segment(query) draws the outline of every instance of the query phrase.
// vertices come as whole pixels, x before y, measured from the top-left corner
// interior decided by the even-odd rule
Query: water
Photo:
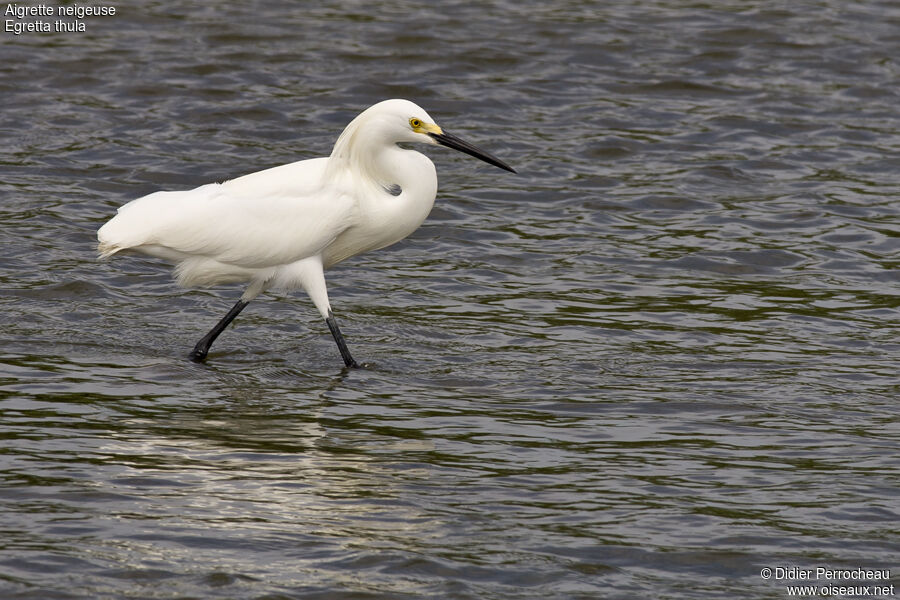
[[[882,584],[863,574],[814,579],[760,576],[763,567],[892,569],[890,583],[900,583],[897,341],[900,123],[900,12],[894,2],[816,3],[506,3],[324,3],[144,3],[118,5],[116,16],[86,18],[84,32],[0,36],[2,354],[0,358],[0,597],[17,599],[232,598],[264,599],[785,598],[792,583]],[[96,263],[95,231],[123,202],[158,189],[183,189],[327,152],[342,127],[363,108],[385,97],[410,97],[450,130],[506,160],[521,172],[514,177],[453,151],[430,150],[441,179],[437,208],[419,231],[391,249],[351,259],[328,274],[331,299],[354,354],[370,367],[346,372],[326,328],[306,297],[269,295],[254,302],[218,341],[205,366],[184,359],[193,344],[233,303],[240,289],[178,290],[162,262],[136,256]]]

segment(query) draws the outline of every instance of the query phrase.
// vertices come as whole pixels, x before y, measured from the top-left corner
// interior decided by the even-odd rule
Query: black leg
[[[329,310],[326,322],[336,342],[346,366],[352,368],[357,368],[359,367],[358,363],[354,360],[349,351],[343,336],[331,311]]]
[[[197,362],[203,362],[206,358],[209,350],[212,344],[215,340],[249,303],[240,299],[230,310],[196,345],[189,355],[190,360]]]

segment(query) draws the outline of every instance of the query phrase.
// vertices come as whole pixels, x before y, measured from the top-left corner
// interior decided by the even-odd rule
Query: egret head
[[[381,102],[371,107],[362,113],[359,117],[368,116],[373,119],[384,119],[383,124],[389,128],[396,142],[415,142],[441,145],[463,152],[502,169],[515,173],[514,169],[501,160],[465,141],[443,130],[425,111],[415,104],[406,100],[393,99]]]
[[[515,173],[514,169],[501,160],[469,143],[445,131],[431,120],[422,110],[423,117],[413,115],[408,118],[409,127],[414,133],[425,136],[425,140],[416,140],[428,143],[437,144],[463,152],[502,169]]]
[[[372,144],[423,143],[442,145],[465,153],[505,170],[516,173],[514,169],[501,160],[465,141],[445,131],[421,108],[408,100],[393,99],[380,102],[370,107],[358,115],[345,129],[339,137],[332,152],[332,157],[350,158],[362,164],[370,160],[371,156],[363,148],[372,148]]]

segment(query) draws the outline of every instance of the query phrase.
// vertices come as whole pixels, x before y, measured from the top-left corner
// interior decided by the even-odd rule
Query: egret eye
[[[408,121],[413,129],[417,129],[421,127],[422,126],[422,122],[420,119],[416,118],[412,118]]]

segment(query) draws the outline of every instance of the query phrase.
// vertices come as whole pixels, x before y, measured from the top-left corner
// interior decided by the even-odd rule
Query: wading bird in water
[[[98,252],[103,259],[127,249],[176,262],[176,281],[183,286],[207,287],[227,283],[249,284],[238,302],[196,345],[188,357],[195,362],[204,361],[213,342],[252,300],[267,289],[290,290],[304,288],[326,322],[347,367],[359,367],[351,355],[330,307],[324,275],[325,269],[357,254],[386,247],[408,236],[420,226],[432,208],[438,187],[434,163],[422,153],[400,147],[398,143],[413,142],[442,145],[468,154],[507,171],[517,172],[503,161],[444,131],[423,109],[408,100],[392,99],[375,104],[354,118],[337,139],[330,157],[304,160],[250,174],[222,183],[207,184],[189,191],[159,191],[125,204],[98,232]]]

